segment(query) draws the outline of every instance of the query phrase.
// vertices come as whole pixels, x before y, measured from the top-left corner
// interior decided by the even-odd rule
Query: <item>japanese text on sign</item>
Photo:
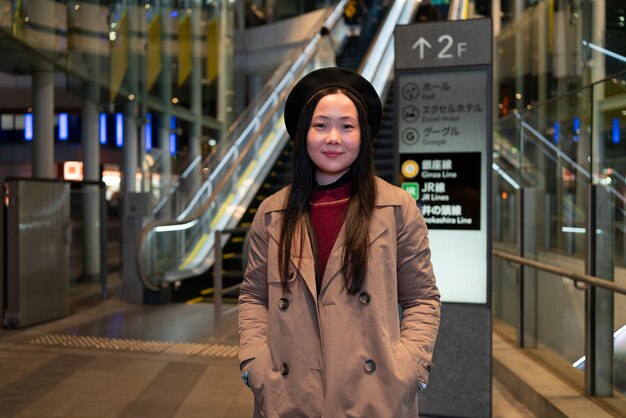
[[[469,153],[423,154],[402,154],[401,186],[417,201],[429,229],[464,229],[480,230],[480,205],[481,157],[479,152]]]

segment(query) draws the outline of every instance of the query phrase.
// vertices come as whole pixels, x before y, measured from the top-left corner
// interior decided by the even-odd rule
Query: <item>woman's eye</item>
[[[314,122],[313,127],[320,129],[322,129],[326,126],[322,123],[318,122],[319,123],[315,123]]]
[[[346,124],[342,126],[344,130],[349,130],[354,128],[354,125],[350,124]]]

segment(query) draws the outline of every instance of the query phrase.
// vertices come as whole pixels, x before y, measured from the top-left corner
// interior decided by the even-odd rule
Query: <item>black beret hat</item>
[[[337,87],[345,89],[354,94],[366,109],[368,122],[372,137],[376,136],[381,125],[382,105],[379,97],[376,91],[369,81],[356,72],[344,68],[330,67],[312,71],[301,79],[294,87],[287,98],[285,106],[284,118],[287,131],[293,140],[297,130],[299,118],[305,104],[317,91],[329,87]]]

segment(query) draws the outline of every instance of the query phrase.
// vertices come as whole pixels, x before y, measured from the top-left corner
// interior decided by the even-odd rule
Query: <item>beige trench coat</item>
[[[417,393],[420,382],[427,383],[439,321],[440,301],[431,264],[426,225],[413,199],[401,189],[377,179],[377,196],[369,236],[370,242],[369,267],[363,290],[356,296],[347,295],[341,270],[342,229],[329,259],[318,295],[309,236],[295,238],[295,243],[303,243],[301,257],[299,244],[292,251],[291,269],[288,273],[289,293],[283,293],[278,265],[278,243],[287,189],[283,189],[264,201],[259,208],[252,225],[249,259],[239,301],[240,362],[251,360],[243,368],[249,372],[248,382],[255,398],[254,417],[331,417],[417,417]],[[402,318],[399,318],[398,302],[402,308]]]

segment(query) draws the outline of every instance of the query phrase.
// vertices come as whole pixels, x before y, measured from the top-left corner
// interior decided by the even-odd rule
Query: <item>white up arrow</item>
[[[424,58],[424,47],[431,48],[431,45],[425,38],[421,37],[415,42],[412,47],[413,50],[419,48],[419,51],[420,59]]]

